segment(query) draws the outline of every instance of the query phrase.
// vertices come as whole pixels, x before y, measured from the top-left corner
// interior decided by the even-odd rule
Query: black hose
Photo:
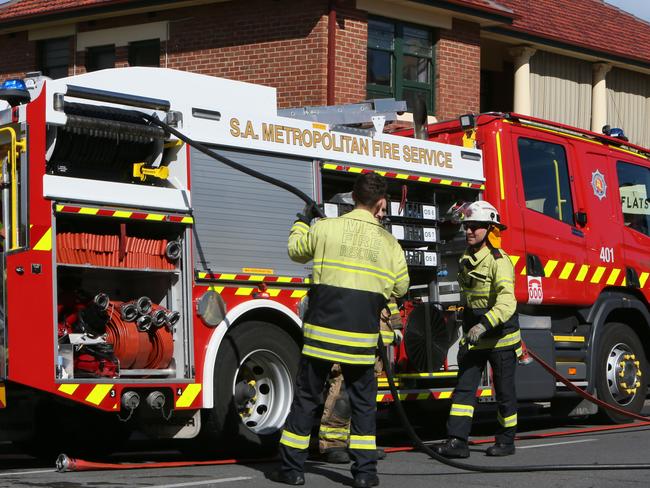
[[[409,421],[405,412],[394,383],[393,377],[389,374],[387,368],[387,378],[390,390],[393,397],[397,412],[403,427],[411,440],[414,446],[434,459],[448,466],[469,471],[495,473],[513,473],[559,471],[579,471],[602,470],[644,469],[650,469],[650,464],[585,464],[563,465],[535,465],[513,466],[482,466],[469,464],[452,460],[437,453],[426,445],[423,442],[418,436]],[[384,364],[388,364],[386,350],[381,339],[378,343],[381,358]]]
[[[203,153],[221,162],[234,169],[253,177],[279,187],[295,195],[305,202],[306,205],[313,206],[315,212],[321,217],[325,216],[323,212],[309,196],[300,190],[285,182],[269,176],[240,164],[224,156],[217,153],[203,144],[195,141],[186,136],[179,131],[153,116],[142,113],[142,117],[172,134],[182,141],[193,147]]]
[[[638,469],[650,470],[650,464],[587,464],[565,465],[528,465],[516,467],[510,466],[483,466],[468,464],[452,460],[440,455],[425,445],[417,435],[409,421],[400,400],[392,375],[387,372],[388,383],[403,427],[414,445],[429,456],[445,465],[459,469],[478,472],[501,473],[516,473],[554,471],[577,471]],[[141,113],[145,119],[167,131],[194,148],[234,169],[284,189],[296,195],[309,206],[313,206],[317,212],[324,216],[321,211],[310,197],[300,190],[287,183],[246,167],[219,154],[200,143],[193,140],[167,124],[148,114]],[[389,364],[385,348],[381,339],[378,342],[381,359],[385,365]]]

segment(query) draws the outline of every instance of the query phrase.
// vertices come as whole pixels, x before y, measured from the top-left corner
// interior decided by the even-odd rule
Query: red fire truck
[[[357,174],[374,170],[387,177],[391,199],[387,228],[404,246],[412,285],[402,307],[404,318],[403,342],[390,348],[390,369],[396,374],[402,398],[409,400],[450,399],[456,373],[458,285],[455,281],[457,259],[465,246],[462,231],[446,212],[458,202],[484,197],[497,205],[509,227],[504,241],[515,265],[523,335],[529,345],[571,379],[608,401],[638,412],[645,396],[645,353],[642,344],[648,333],[648,164],[644,150],[617,139],[514,115],[487,115],[428,126],[428,140],[385,131],[383,125],[406,107],[403,102],[381,100],[345,107],[318,107],[278,111],[273,88],[164,69],[123,68],[52,80],[35,75],[3,84],[0,111],[1,198],[3,231],[0,342],[0,402],[0,433],[34,451],[108,452],[135,430],[153,438],[173,438],[214,451],[222,447],[273,448],[289,408],[301,340],[301,312],[309,285],[310,267],[290,262],[285,248],[288,229],[303,204],[299,198],[214,160],[188,142],[196,141],[245,166],[294,186],[321,204],[329,217],[349,210],[341,194],[349,191]],[[525,366],[517,374],[520,398],[573,407],[574,399],[536,366]],[[476,395],[485,402],[492,398],[488,374]],[[394,401],[380,379],[379,404]],[[192,138],[183,142],[164,129],[165,124]]]

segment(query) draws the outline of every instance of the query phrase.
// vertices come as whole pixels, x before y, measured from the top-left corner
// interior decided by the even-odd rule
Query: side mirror
[[[587,223],[587,213],[585,212],[580,211],[576,212],[575,217],[576,222],[580,227],[584,227]]]

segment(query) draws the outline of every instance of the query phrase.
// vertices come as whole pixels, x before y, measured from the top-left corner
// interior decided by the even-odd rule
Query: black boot
[[[486,454],[488,456],[506,456],[515,454],[515,448],[514,444],[509,444],[497,443],[487,449]]]
[[[277,471],[270,473],[269,478],[272,481],[285,484],[294,486],[299,485],[305,485],[305,479],[303,473],[292,472]]]
[[[359,474],[354,476],[354,480],[353,484],[354,488],[366,488],[373,487],[379,485],[379,479],[377,475],[363,474]]]
[[[433,446],[433,450],[437,453],[445,457],[450,458],[467,458],[470,454],[467,442],[459,438],[451,437],[444,442],[440,444]]]
[[[347,451],[342,449],[331,449],[323,453],[321,458],[324,462],[334,464],[346,464],[350,462],[350,457]]]

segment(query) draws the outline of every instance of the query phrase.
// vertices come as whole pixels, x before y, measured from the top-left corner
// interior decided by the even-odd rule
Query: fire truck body
[[[483,151],[486,182],[484,198],[496,206],[509,229],[503,234],[504,246],[515,266],[516,294],[522,316],[523,336],[536,351],[539,346],[562,374],[606,401],[639,412],[646,396],[648,344],[650,337],[649,283],[650,269],[650,208],[648,197],[650,186],[649,151],[623,140],[517,114],[487,114],[477,117],[475,127],[461,127],[458,121],[429,126],[429,139],[458,145],[472,133],[476,146]],[[569,396],[564,402],[570,406],[576,403],[562,383],[541,385],[530,377],[543,378],[537,367],[518,371],[518,397],[537,400],[554,397],[559,405],[563,396]],[[540,326],[552,331],[552,347],[539,344]],[[580,413],[595,412],[595,404],[581,405]],[[620,415],[610,414],[612,420],[624,420]]]
[[[240,439],[261,448],[274,442],[290,406],[301,340],[300,315],[309,284],[310,268],[290,262],[285,248],[288,228],[304,204],[298,197],[222,164],[145,120],[141,114],[154,115],[187,136],[246,166],[295,186],[320,203],[350,189],[357,173],[376,170],[389,177],[391,194],[404,196],[391,204],[391,232],[403,242],[411,267],[412,283],[431,291],[439,266],[439,210],[460,197],[474,200],[484,185],[480,150],[383,133],[384,120],[405,105],[383,101],[318,116],[303,110],[277,113],[275,89],[165,69],[127,68],[90,73],[57,80],[26,78],[28,94],[20,89],[3,95],[11,106],[0,111],[0,141],[4,157],[2,199],[5,232],[2,348],[7,407],[0,414],[5,439],[64,444],[63,423],[79,438],[90,437],[109,446],[114,433],[136,429],[159,438]],[[368,121],[368,109],[374,109],[372,123],[361,130],[344,124]],[[345,211],[339,204],[327,204],[330,213]],[[102,438],[92,425],[108,426]]]

